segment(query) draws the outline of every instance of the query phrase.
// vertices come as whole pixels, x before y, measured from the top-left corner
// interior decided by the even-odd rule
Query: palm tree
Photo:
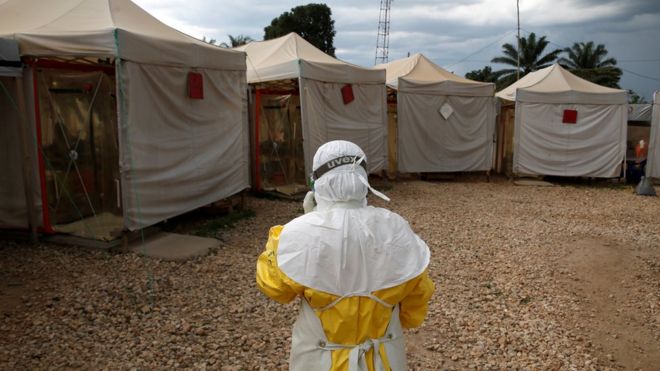
[[[208,43],[212,45],[217,45],[217,41],[216,39],[212,38],[207,39],[206,36],[203,36],[202,41]]]
[[[506,64],[514,67],[493,72],[499,77],[503,87],[505,87],[516,81],[518,71],[520,72],[520,78],[531,72],[550,66],[557,58],[562,51],[561,49],[556,49],[544,55],[543,54],[545,49],[550,42],[546,40],[546,36],[542,36],[537,41],[535,33],[531,32],[527,38],[523,37],[520,38],[520,70],[518,70],[518,61],[519,54],[517,48],[509,43],[502,45],[504,56],[493,58],[490,62],[495,63]]]
[[[603,44],[595,45],[593,41],[586,42],[575,42],[571,48],[566,48],[562,51],[566,53],[568,58],[561,57],[558,62],[573,73],[585,79],[598,84],[610,87],[617,88],[622,72],[619,68],[616,67],[617,63],[616,59],[612,58],[606,58],[608,52]]]
[[[244,35],[240,34],[242,35],[232,36],[234,35],[228,35],[230,42],[229,44],[225,43],[224,42],[219,45],[222,47],[228,48],[233,47],[237,47],[248,43],[252,41],[254,41],[250,36]]]

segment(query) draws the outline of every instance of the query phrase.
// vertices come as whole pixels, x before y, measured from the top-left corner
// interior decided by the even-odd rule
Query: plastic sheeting
[[[18,98],[16,94],[16,78],[0,77],[0,118],[2,118],[0,128],[0,167],[0,227],[28,228],[28,215],[26,204],[25,184],[22,174],[22,166],[30,166],[24,163],[20,142],[19,126],[21,122],[19,112]],[[33,198],[35,210],[41,210],[41,196],[39,188],[35,185],[39,184],[36,166],[32,165],[31,169],[33,174],[34,194]],[[28,137],[28,144],[32,159],[36,158],[35,134],[33,125],[28,125],[26,121],[26,126]],[[26,74],[25,86],[31,85],[31,74]],[[42,216],[39,211],[37,217],[38,226],[42,226]],[[30,115],[27,120],[30,122]]]
[[[341,89],[345,84],[337,83],[329,83],[307,79],[301,79],[301,101],[303,120],[303,130],[306,174],[311,174],[313,155],[322,144],[332,140],[346,140],[357,144],[365,153],[367,157],[368,170],[371,174],[385,168],[387,164],[387,121],[386,88],[385,84],[352,84],[354,101],[344,105]]]
[[[121,64],[122,98],[120,121],[120,156],[125,226],[131,230],[142,228],[235,194],[249,186],[249,156],[247,118],[247,88],[244,78],[244,72],[200,69],[194,71],[201,74],[204,82],[204,99],[194,100],[185,97],[189,68],[165,67],[126,62]]]
[[[625,158],[627,109],[626,104],[611,105],[554,104],[516,102],[513,169],[516,174],[527,175],[581,176],[588,177],[618,177],[621,173],[621,165]],[[577,123],[573,124],[562,123],[563,113],[566,109],[577,110]]]
[[[652,118],[652,112],[653,104],[628,104],[628,121],[642,121],[651,122]]]
[[[651,178],[660,178],[660,92],[654,92],[654,100],[652,112],[651,134],[649,146],[647,166],[646,169],[646,175]]]
[[[16,77],[21,76],[22,72],[21,61],[20,59],[18,46],[15,40],[0,38],[0,76],[5,76]]]
[[[398,166],[400,172],[445,172],[468,171],[488,171],[492,168],[493,143],[495,120],[495,98],[488,97],[438,96],[434,95],[410,94],[399,91],[398,96]],[[446,119],[439,111],[443,105],[448,105],[453,111]]]
[[[96,222],[95,217],[103,213],[121,215],[121,209],[118,201],[119,179],[117,122],[114,74],[107,74],[103,72],[86,72],[46,69],[41,69],[37,74],[40,112],[42,155],[44,160],[46,188],[50,220],[56,231],[58,225],[84,220],[88,223],[79,223],[81,230]],[[122,226],[121,222],[108,228],[117,233],[121,232]]]
[[[291,94],[265,94],[260,94],[259,125],[259,156],[257,160],[262,188],[266,190],[281,189],[288,186],[295,191],[295,185],[306,186],[306,179],[304,165],[303,146],[299,96]]]

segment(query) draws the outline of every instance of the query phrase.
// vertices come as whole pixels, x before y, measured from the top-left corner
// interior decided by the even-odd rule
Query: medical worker
[[[406,370],[406,363],[404,336],[402,329],[420,326],[426,316],[429,300],[434,290],[434,285],[427,272],[430,255],[428,247],[411,229],[409,225],[401,216],[385,209],[367,206],[366,196],[369,189],[381,198],[390,199],[371,188],[368,182],[366,155],[357,145],[346,141],[332,141],[321,146],[313,158],[313,193],[308,194],[304,203],[305,214],[282,226],[271,227],[266,248],[257,261],[257,285],[263,293],[281,303],[288,303],[299,297],[301,305],[299,315],[293,327],[289,370],[300,371],[332,370],[361,371]]]

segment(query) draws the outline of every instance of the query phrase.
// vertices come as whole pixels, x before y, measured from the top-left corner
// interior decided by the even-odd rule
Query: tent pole
[[[520,55],[521,49],[520,51],[521,46],[520,39],[520,25],[519,4],[519,0],[516,0],[517,12],[517,50],[517,67],[516,80],[517,82],[520,78]]]
[[[22,173],[25,187],[24,188],[27,209],[31,243],[36,244],[38,241],[36,215],[34,205],[34,192],[32,158],[29,153],[28,138],[27,130],[28,130],[27,114],[23,86],[23,81],[22,77],[16,77],[16,87],[15,87],[20,118],[19,123],[19,128],[20,144],[23,162]]]
[[[260,140],[259,142],[260,129],[261,91],[258,87],[255,90],[255,120],[254,118],[255,126],[255,187],[257,191],[261,191],[260,157],[260,146],[259,148]]]

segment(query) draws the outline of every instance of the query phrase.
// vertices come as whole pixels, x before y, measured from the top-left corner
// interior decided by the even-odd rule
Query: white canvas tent
[[[216,47],[190,37],[163,24],[128,0],[7,0],[0,3],[0,36],[18,41],[21,56],[28,64],[24,80],[31,124],[39,162],[40,198],[47,207],[42,208],[44,231],[59,230],[54,215],[62,205],[70,204],[75,217],[67,218],[67,226],[81,222],[81,229],[90,231],[112,219],[119,219],[119,228],[133,230],[145,227],[232,195],[249,186],[249,160],[245,54]],[[0,225],[22,227],[26,222],[19,217],[6,218],[3,211]],[[1,207],[5,208],[7,200],[18,195],[2,194]]]
[[[652,119],[651,126],[651,131],[649,145],[649,149],[647,157],[646,175],[650,178],[660,178],[660,92],[656,91],[653,97]]]
[[[247,44],[236,49],[247,53],[247,83],[255,85],[258,98],[262,88],[282,86],[284,80],[293,80],[281,97],[294,92],[299,95],[298,113],[299,119],[289,119],[284,126],[301,126],[301,134],[291,146],[302,145],[302,157],[300,174],[310,174],[313,156],[319,146],[330,140],[342,139],[354,142],[365,151],[368,161],[368,170],[373,173],[382,170],[386,164],[387,146],[385,72],[359,67],[336,59],[324,53],[295,33],[291,33],[279,38]],[[289,141],[296,135],[295,130],[287,128],[278,128],[284,132],[278,139],[264,133],[273,127],[261,127],[259,120],[268,119],[261,110],[269,107],[256,107],[255,126],[260,133],[256,139],[256,148],[262,147],[265,142]],[[257,153],[257,183],[260,178],[259,171],[265,170]],[[345,101],[342,89],[352,96],[353,100]],[[289,166],[279,164],[282,169]],[[271,94],[271,102],[275,99]]]
[[[25,155],[32,149],[27,146],[27,134],[25,130],[20,130],[25,103],[18,98],[21,91],[20,81],[23,70],[17,41],[0,37],[0,160],[0,199],[2,203],[0,210],[0,227],[3,221],[19,221],[23,227],[27,227],[29,221],[32,231],[36,231],[36,214],[28,215],[28,211],[35,211],[35,207],[28,209],[25,205],[34,204],[35,193],[29,191],[35,188],[26,186],[36,175],[31,172],[25,161],[30,157]]]
[[[626,144],[627,94],[625,90],[607,88],[584,80],[572,74],[557,64],[531,73],[495,95],[502,99],[516,102],[515,114],[513,172],[522,175],[543,175],[597,177],[620,177],[622,163],[625,158]]]
[[[410,57],[379,65],[375,68],[385,69],[387,74],[387,85],[396,91],[397,101],[397,158],[398,170],[402,172],[437,172],[488,171],[492,168],[494,131],[496,116],[494,92],[495,84],[474,81],[457,76],[435,64],[422,54],[416,54]]]

